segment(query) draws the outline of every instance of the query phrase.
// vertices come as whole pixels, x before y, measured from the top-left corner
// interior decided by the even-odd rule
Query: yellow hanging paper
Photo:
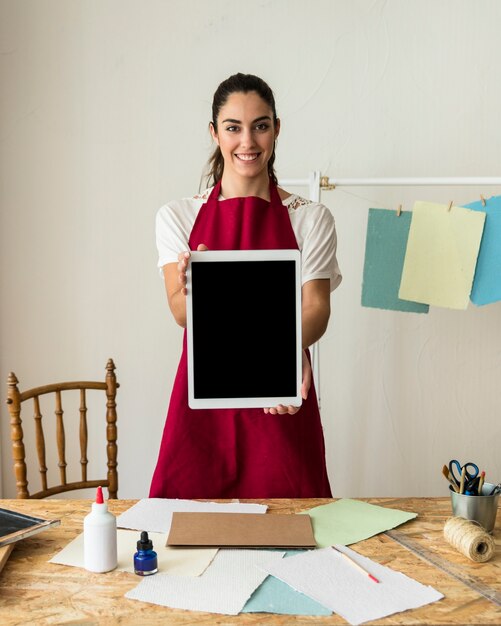
[[[399,293],[399,298],[441,307],[447,307],[457,309],[467,309],[485,220],[485,213],[460,207],[452,206],[449,211],[449,205],[418,201],[414,205]]]

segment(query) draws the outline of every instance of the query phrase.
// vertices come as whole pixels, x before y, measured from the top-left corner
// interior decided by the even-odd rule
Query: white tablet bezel
[[[211,408],[257,408],[274,407],[280,404],[284,405],[300,406],[302,402],[301,394],[302,374],[302,342],[301,319],[301,256],[299,250],[256,250],[212,251],[192,252],[187,270],[187,287],[186,306],[187,326],[188,400],[189,407],[194,409]],[[296,319],[296,396],[244,397],[222,398],[194,398],[193,337],[193,310],[191,272],[191,262],[210,262],[267,261],[279,261],[282,260],[293,261],[295,265],[295,297]],[[269,346],[265,349],[273,353],[273,346]]]

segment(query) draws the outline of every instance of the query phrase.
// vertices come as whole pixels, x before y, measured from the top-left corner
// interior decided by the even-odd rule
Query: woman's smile
[[[234,155],[240,160],[248,162],[255,161],[258,157],[260,153],[238,153]]]

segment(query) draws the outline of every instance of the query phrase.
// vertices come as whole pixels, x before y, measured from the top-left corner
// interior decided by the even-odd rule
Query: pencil
[[[477,495],[482,495],[482,488],[484,483],[485,477],[485,471],[482,471],[480,477],[477,490]]]
[[[464,488],[466,472],[466,467],[465,465],[462,469],[460,485],[460,489],[459,493],[462,494],[464,494]]]
[[[372,580],[377,583],[381,582],[374,576],[366,570],[354,560],[349,556],[345,553],[339,550],[333,546],[330,546],[348,561],[348,562],[362,573],[367,576]]]

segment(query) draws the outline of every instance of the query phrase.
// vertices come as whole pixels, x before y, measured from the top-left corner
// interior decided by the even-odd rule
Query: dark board
[[[42,531],[51,526],[56,526],[60,524],[60,520],[47,520],[26,515],[20,513],[15,511],[0,508],[0,546],[6,545]]]

